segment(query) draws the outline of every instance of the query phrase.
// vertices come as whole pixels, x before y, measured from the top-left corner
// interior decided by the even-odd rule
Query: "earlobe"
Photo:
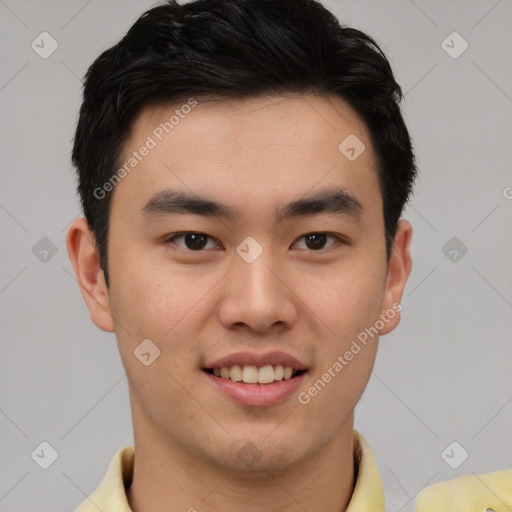
[[[410,244],[412,236],[412,226],[408,221],[400,219],[392,251],[388,265],[388,271],[385,289],[382,314],[381,318],[386,317],[387,321],[384,318],[384,327],[379,331],[381,335],[387,334],[397,327],[400,321],[400,312],[401,308],[400,304],[405,286],[412,267],[412,262],[410,254]]]
[[[66,239],[67,250],[83,297],[90,312],[91,319],[97,327],[108,332],[114,332],[114,323],[111,315],[108,292],[105,282],[104,276],[99,263],[99,257],[94,238],[85,218],[78,218],[69,227]]]

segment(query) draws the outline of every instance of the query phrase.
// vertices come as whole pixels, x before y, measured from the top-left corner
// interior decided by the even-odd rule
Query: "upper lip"
[[[284,367],[291,367],[296,370],[306,370],[307,366],[296,358],[283,352],[274,351],[257,354],[258,353],[238,352],[222,357],[208,364],[203,368],[215,368],[230,367],[237,364],[241,366],[246,366],[250,365],[260,367],[268,365],[281,365]]]

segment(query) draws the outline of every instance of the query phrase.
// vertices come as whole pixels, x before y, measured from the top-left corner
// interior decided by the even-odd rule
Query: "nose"
[[[233,266],[224,279],[223,288],[218,311],[220,320],[226,329],[250,329],[257,332],[265,332],[271,330],[283,330],[290,329],[298,317],[298,306],[299,300],[294,289],[291,273],[286,271],[282,262],[278,262],[276,257],[270,249],[265,249],[254,261],[250,262],[235,254],[233,260]]]

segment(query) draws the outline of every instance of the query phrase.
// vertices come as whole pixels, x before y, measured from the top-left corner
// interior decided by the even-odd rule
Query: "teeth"
[[[261,383],[270,383],[274,381],[274,368],[270,365],[266,365],[268,366],[261,367],[258,371],[258,382]]]
[[[284,367],[281,365],[267,365],[259,368],[252,365],[242,366],[238,365],[234,365],[231,367],[214,368],[212,373],[216,376],[238,382],[242,381],[249,384],[267,384],[291,378],[294,372],[293,367]]]
[[[258,381],[258,370],[256,366],[244,366],[242,372],[242,378],[243,382],[248,383],[257,383]]]
[[[242,368],[238,365],[233,365],[229,371],[229,377],[225,377],[230,379],[237,382],[242,381]]]

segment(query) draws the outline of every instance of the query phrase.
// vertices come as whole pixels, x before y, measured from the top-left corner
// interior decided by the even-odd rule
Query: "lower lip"
[[[236,402],[240,404],[252,406],[270,406],[275,405],[283,401],[297,391],[307,373],[307,371],[295,377],[289,379],[285,379],[269,384],[247,384],[226,379],[215,376],[206,372],[203,372],[210,380],[215,385],[224,393]]]

